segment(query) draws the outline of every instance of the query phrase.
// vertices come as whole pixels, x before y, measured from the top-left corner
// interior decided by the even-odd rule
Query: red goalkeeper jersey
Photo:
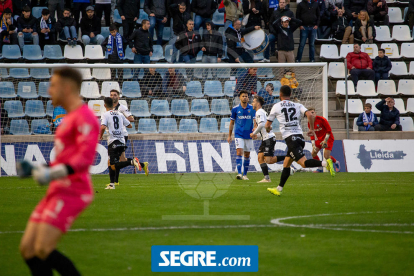
[[[317,138],[317,139],[313,136],[311,136],[311,140],[315,140],[321,141],[325,139],[326,134],[330,134],[330,138],[328,139],[334,139],[330,125],[326,118],[325,118],[321,116],[316,116],[314,124],[314,128]],[[309,121],[308,123],[308,128],[310,128]]]

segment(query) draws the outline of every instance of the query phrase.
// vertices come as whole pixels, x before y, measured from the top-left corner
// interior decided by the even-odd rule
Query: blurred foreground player
[[[45,197],[39,203],[31,215],[20,244],[20,251],[32,274],[42,276],[52,276],[55,269],[61,275],[80,275],[71,260],[56,250],[57,243],[68,230],[75,219],[93,200],[93,189],[89,172],[89,168],[93,163],[98,142],[99,126],[94,114],[80,99],[80,91],[82,80],[81,74],[76,70],[66,67],[55,70],[50,80],[49,93],[54,106],[62,106],[68,113],[56,131],[55,142],[56,159],[48,165],[41,165],[33,166],[24,160],[19,167],[19,175],[24,176],[32,175],[34,180],[43,185],[50,184]]]

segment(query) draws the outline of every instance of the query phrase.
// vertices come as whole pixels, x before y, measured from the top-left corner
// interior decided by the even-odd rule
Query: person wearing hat
[[[96,15],[95,17],[94,9],[91,5],[86,8],[86,12],[87,16],[86,17],[82,17],[80,24],[81,31],[82,35],[82,40],[84,44],[84,45],[95,44],[101,45],[104,40],[104,37],[100,34],[101,32],[101,20]]]
[[[294,50],[294,41],[293,34],[295,30],[301,26],[302,22],[301,20],[287,17],[288,16],[283,16],[281,19],[276,21],[273,25],[277,40],[278,60],[279,63],[295,63]]]
[[[43,9],[42,12],[42,16],[38,19],[39,35],[39,44],[42,50],[44,49],[44,45],[52,45],[55,43],[56,39],[55,27],[56,21],[51,15],[50,17],[50,11],[47,9]]]
[[[12,16],[12,12],[10,8],[6,8],[2,14],[1,16],[0,23],[0,53],[4,44],[18,44],[17,33],[17,29],[14,23],[14,20]]]
[[[202,63],[220,63],[223,53],[223,40],[222,35],[218,31],[214,30],[214,26],[213,22],[206,22],[206,30],[202,39],[201,45],[201,49],[203,52]],[[216,69],[211,67],[213,78],[217,77]],[[208,71],[206,68],[203,72],[203,78],[207,78]]]
[[[18,42],[21,49],[23,49],[25,42],[31,42],[35,45],[39,45],[39,38],[38,33],[37,20],[31,13],[31,9],[29,6],[25,6],[22,13],[23,15],[24,16],[20,16],[17,20],[17,27],[19,31],[18,36]]]

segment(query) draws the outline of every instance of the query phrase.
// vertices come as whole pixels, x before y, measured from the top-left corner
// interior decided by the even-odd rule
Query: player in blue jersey
[[[248,92],[245,90],[241,90],[239,94],[240,104],[232,108],[231,115],[231,119],[229,129],[229,133],[227,141],[231,144],[232,138],[232,132],[235,125],[235,141],[237,153],[236,162],[238,172],[237,179],[249,180],[246,175],[250,164],[250,151],[254,151],[254,146],[252,138],[250,137],[250,133],[252,133],[253,125],[253,121],[255,117],[255,111],[252,105],[248,104],[249,100]],[[243,153],[244,151],[244,163],[242,164]],[[242,165],[243,165],[244,168],[242,176]]]

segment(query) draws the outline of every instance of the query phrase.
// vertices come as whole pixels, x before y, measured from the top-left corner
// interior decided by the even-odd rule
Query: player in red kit
[[[99,135],[99,124],[92,111],[82,101],[80,97],[80,89],[82,81],[82,77],[79,71],[66,67],[55,70],[50,80],[49,93],[54,106],[62,106],[68,113],[56,130],[55,141],[56,159],[48,165],[42,165],[32,166],[27,160],[21,163],[19,169],[19,176],[30,176],[41,185],[49,185],[46,195],[35,208],[30,217],[20,244],[21,253],[33,275],[52,276],[54,270],[63,275],[80,275],[71,260],[56,250],[57,243],[70,227],[74,220],[93,200],[93,188],[88,168],[93,164]]]
[[[331,154],[332,149],[334,142],[334,137],[329,123],[326,118],[321,116],[317,116],[315,108],[312,107],[307,109],[315,119],[314,127],[316,136],[316,140],[314,136],[311,136],[313,150],[312,151],[312,155],[313,159],[319,160],[318,154],[321,149],[325,149],[324,152],[324,157],[326,160],[331,159],[335,168],[336,172],[339,172],[340,168],[340,164]],[[314,172],[323,172],[321,168]],[[309,129],[309,122],[308,127]]]

